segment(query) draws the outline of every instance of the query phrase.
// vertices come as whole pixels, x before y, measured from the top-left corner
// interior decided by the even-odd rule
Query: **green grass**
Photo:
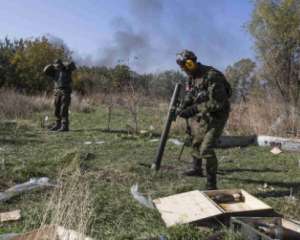
[[[133,184],[138,183],[142,192],[148,193],[154,198],[166,196],[173,194],[196,189],[204,189],[205,179],[182,177],[181,172],[188,167],[189,151],[185,151],[180,163],[177,159],[181,147],[168,143],[162,164],[167,167],[160,172],[155,174],[151,170],[139,165],[139,163],[151,163],[154,157],[158,143],[149,141],[149,136],[139,137],[100,132],[100,128],[106,128],[106,111],[99,108],[96,112],[88,113],[71,113],[71,131],[67,133],[51,133],[39,128],[39,119],[44,113],[27,120],[17,120],[16,125],[0,125],[0,191],[19,183],[26,181],[30,178],[46,176],[54,180],[58,180],[62,169],[68,167],[72,163],[78,163],[85,179],[90,185],[92,208],[92,216],[88,225],[88,235],[97,239],[144,239],[161,235],[166,235],[173,239],[203,239],[209,232],[201,231],[195,226],[180,226],[167,229],[157,211],[145,208],[137,203],[130,194],[130,188]],[[292,187],[295,198],[300,198],[300,170],[298,165],[299,153],[284,153],[276,156],[270,153],[268,149],[250,147],[224,150],[218,150],[219,164],[219,188],[242,188],[253,194],[270,205],[278,212],[292,218],[300,220],[300,205],[298,200],[290,201],[287,197]],[[20,208],[22,212],[22,220],[18,222],[8,223],[0,225],[0,233],[19,232],[30,230],[39,226],[45,209],[45,204],[51,195],[51,190],[36,192],[17,197],[5,204],[0,204],[0,212]],[[140,129],[148,129],[150,125],[159,126],[160,122],[154,116],[155,109],[142,109],[140,116]],[[118,109],[114,112],[111,128],[116,129],[126,128],[130,118],[127,112]],[[260,191],[265,182],[268,186],[265,191]],[[84,144],[85,140],[93,142],[89,145]],[[104,144],[95,144],[96,141],[104,141]],[[67,173],[73,173],[71,167]]]

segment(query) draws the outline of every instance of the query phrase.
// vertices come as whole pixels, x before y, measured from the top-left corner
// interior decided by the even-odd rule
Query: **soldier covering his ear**
[[[64,64],[61,59],[57,59],[53,64],[47,65],[44,69],[44,73],[50,77],[54,79],[55,88],[54,91],[55,98],[54,105],[55,110],[54,114],[56,118],[56,122],[54,126],[49,129],[52,131],[58,131],[60,132],[69,131],[69,107],[71,102],[72,84],[72,73],[76,68],[74,62],[66,63]]]
[[[231,95],[231,88],[224,75],[213,67],[204,65],[197,61],[196,55],[192,51],[184,50],[177,54],[176,62],[184,72],[188,75],[190,80],[188,89],[185,95],[184,104],[185,108],[179,113],[180,117],[187,119],[191,118],[194,124],[191,132],[192,138],[192,158],[193,168],[184,174],[188,176],[203,176],[202,161],[206,160],[207,185],[207,189],[211,190],[217,188],[217,173],[218,161],[214,149],[216,142],[222,133],[229,116],[230,108],[230,104],[229,99]]]

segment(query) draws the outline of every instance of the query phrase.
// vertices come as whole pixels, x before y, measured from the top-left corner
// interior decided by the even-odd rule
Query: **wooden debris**
[[[0,222],[4,222],[15,221],[20,220],[21,216],[21,210],[16,210],[8,212],[0,213]]]
[[[68,230],[61,226],[51,225],[49,225],[36,230],[11,238],[10,240],[44,240],[48,239],[55,240],[92,240],[92,238],[87,237],[82,234],[77,232],[73,230]]]
[[[274,154],[274,155],[278,155],[283,152],[282,151],[279,147],[275,147],[273,148],[272,148],[270,152]]]

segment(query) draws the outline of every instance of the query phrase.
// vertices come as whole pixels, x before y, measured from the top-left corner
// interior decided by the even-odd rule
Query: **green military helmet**
[[[177,53],[176,57],[176,61],[177,63],[182,69],[183,70],[189,74],[195,72],[197,68],[198,64],[197,63],[197,56],[191,51],[185,49],[179,53]]]
[[[194,62],[198,61],[197,60],[197,56],[194,54],[195,53],[189,50],[185,49],[180,52],[176,54],[176,60],[177,64],[181,66],[185,64],[187,61],[188,60],[192,60]]]

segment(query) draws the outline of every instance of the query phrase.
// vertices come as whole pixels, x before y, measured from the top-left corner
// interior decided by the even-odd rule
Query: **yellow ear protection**
[[[191,71],[195,70],[196,66],[195,62],[193,60],[189,59],[188,58],[185,62],[185,64],[184,64],[187,69]]]
[[[194,71],[197,67],[197,58],[193,52],[186,50],[184,50],[180,53],[176,54],[176,60],[177,64],[189,71]]]

